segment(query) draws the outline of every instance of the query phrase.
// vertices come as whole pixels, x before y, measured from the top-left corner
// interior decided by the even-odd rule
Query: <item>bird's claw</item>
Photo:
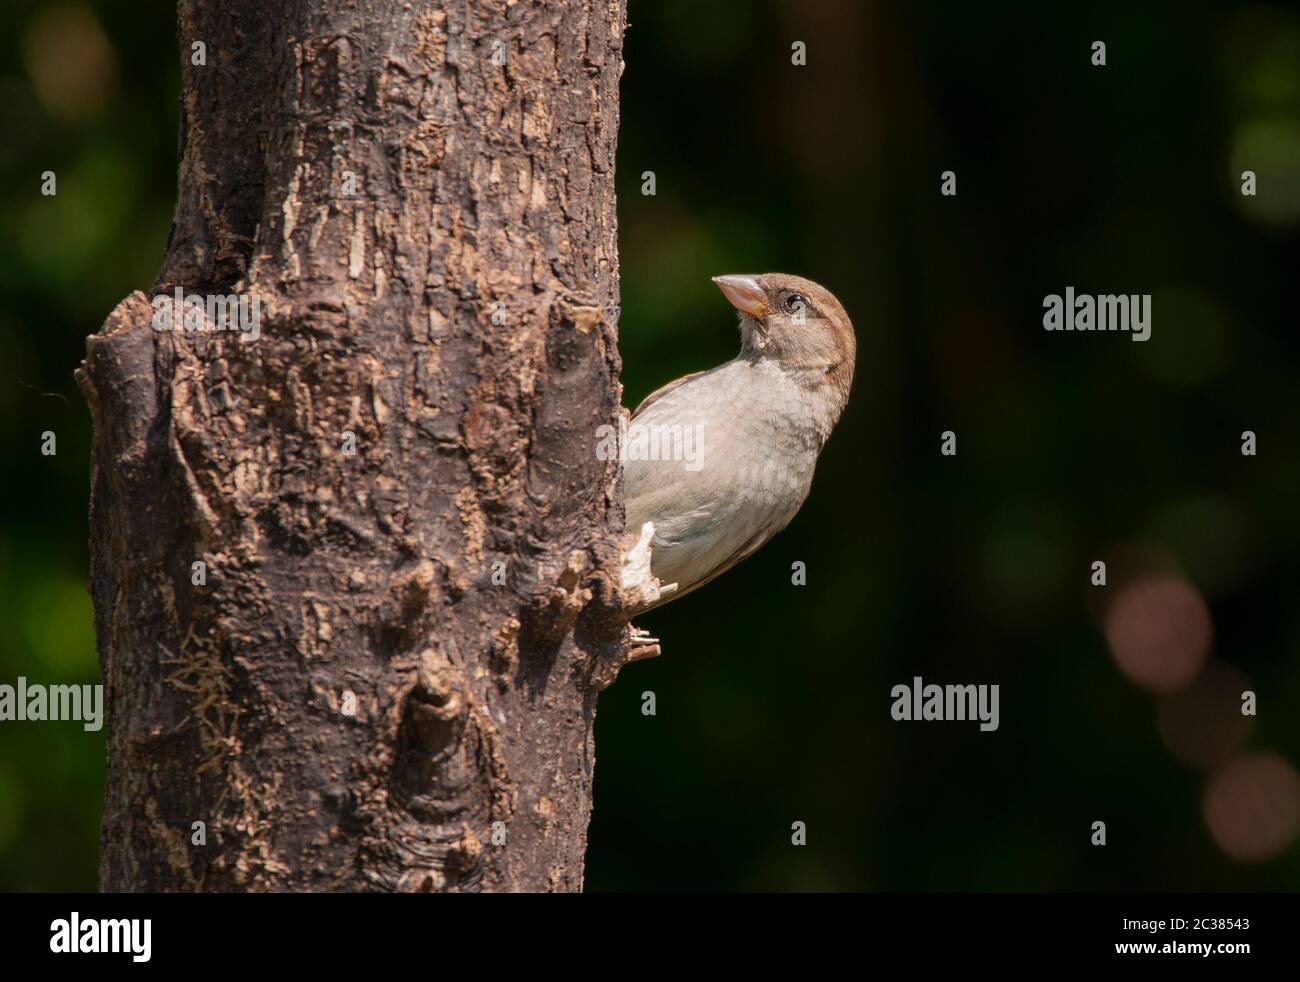
[[[659,644],[660,638],[649,637],[649,632],[628,624],[629,637],[624,664],[656,657],[662,653]]]
[[[657,638],[649,637],[649,632],[631,625],[629,625],[630,637],[630,642],[632,646],[637,646],[658,644],[661,639]]]
[[[620,645],[609,661],[598,663],[591,678],[591,684],[596,691],[602,691],[611,685],[623,667],[634,662],[656,657],[660,655],[659,638],[649,637],[649,632],[628,624],[626,644]]]

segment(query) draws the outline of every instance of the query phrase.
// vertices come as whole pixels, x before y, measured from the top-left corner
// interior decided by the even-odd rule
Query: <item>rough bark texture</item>
[[[89,342],[79,379],[93,413],[92,588],[108,708],[108,772],[101,877],[105,890],[579,890],[590,807],[595,696],[624,657],[618,575],[622,514],[616,462],[597,460],[594,430],[618,414],[617,263],[613,175],[624,0],[283,0],[277,3],[182,0],[178,19],[184,77],[178,207],[155,294],[247,294],[261,301],[260,338],[153,328],[154,306],[139,292],[123,301]],[[205,42],[206,65],[191,65],[194,41]],[[194,822],[205,822],[207,845],[195,845]],[[206,564],[206,584],[195,584],[194,562]]]

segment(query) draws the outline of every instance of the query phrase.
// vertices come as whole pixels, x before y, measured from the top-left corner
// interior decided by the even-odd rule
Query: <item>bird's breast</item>
[[[645,521],[655,521],[656,532],[652,545],[652,570],[663,583],[676,582],[684,590],[740,559],[787,525],[808,494],[820,444],[809,426],[799,392],[782,379],[745,364],[732,369],[730,365],[680,385],[651,404],[630,423],[623,449],[627,527],[638,530]]]

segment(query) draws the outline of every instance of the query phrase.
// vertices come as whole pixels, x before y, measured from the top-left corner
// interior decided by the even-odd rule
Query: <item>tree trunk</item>
[[[100,883],[105,890],[580,890],[590,805],[596,695],[625,657],[619,576],[622,507],[617,462],[597,459],[596,428],[616,423],[619,404],[614,160],[624,0],[472,0],[283,0],[275,4],[181,0],[178,25],[184,70],[178,204],[153,302],[138,292],[123,301],[89,342],[79,380],[93,413],[91,582],[108,710],[108,774]],[[218,331],[220,307],[199,315],[165,297],[234,294],[260,303],[258,329]]]

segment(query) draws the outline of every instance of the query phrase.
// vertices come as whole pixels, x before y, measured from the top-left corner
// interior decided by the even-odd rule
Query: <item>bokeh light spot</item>
[[[1205,384],[1223,372],[1232,359],[1232,339],[1238,330],[1229,311],[1214,296],[1197,287],[1176,286],[1157,290],[1152,297],[1153,316],[1159,325],[1159,344],[1132,344],[1132,354],[1152,377],[1171,388],[1191,388]]]
[[[54,680],[91,679],[98,673],[93,625],[93,606],[84,585],[72,577],[62,576],[39,578],[26,590],[23,605],[22,632],[44,669]]]
[[[24,61],[40,102],[53,117],[65,122],[78,122],[100,113],[111,100],[118,78],[118,67],[115,52],[93,12],[82,3],[66,3],[46,7],[38,12],[28,26],[24,38]]]
[[[1184,578],[1166,574],[1158,574],[1132,580],[1120,587],[1105,616],[1105,634],[1118,667],[1135,683],[1150,690],[1164,693],[1176,691],[1190,683],[1201,670],[1211,646],[1213,630],[1209,612],[1198,590]]]
[[[1203,812],[1208,829],[1217,846],[1229,857],[1244,862],[1261,862],[1278,856],[1291,845],[1300,829],[1300,776],[1291,764],[1276,754],[1267,752],[1240,756],[1226,764],[1213,775],[1204,795]]]
[[[1158,730],[1167,749],[1184,764],[1199,767],[1212,766],[1225,760],[1241,748],[1250,731],[1252,719],[1241,712],[1243,691],[1252,688],[1249,681],[1238,669],[1212,660],[1190,686],[1177,693],[1161,698],[1157,711]]]
[[[1300,123],[1286,115],[1254,116],[1239,126],[1234,134],[1232,156],[1232,174],[1235,179],[1245,170],[1257,173],[1256,195],[1234,194],[1233,199],[1247,218],[1264,225],[1290,225],[1300,220]]]

